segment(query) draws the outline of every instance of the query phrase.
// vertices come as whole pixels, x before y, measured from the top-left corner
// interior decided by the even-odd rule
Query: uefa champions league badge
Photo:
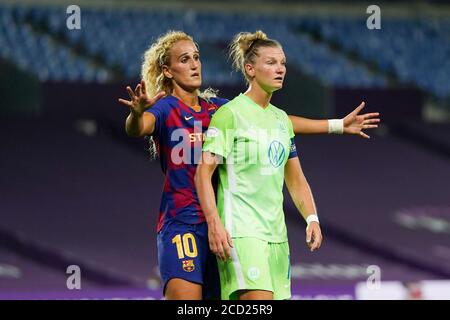
[[[209,127],[205,133],[205,136],[209,138],[213,138],[218,136],[219,134],[219,129],[218,129],[215,127]]]

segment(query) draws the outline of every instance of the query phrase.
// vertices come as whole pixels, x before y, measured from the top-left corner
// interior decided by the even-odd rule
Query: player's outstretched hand
[[[320,248],[323,239],[319,223],[318,223],[314,221],[310,223],[306,229],[306,241],[307,245],[311,252],[315,250]]]
[[[140,84],[137,85],[134,91],[128,85],[126,88],[130,98],[130,100],[127,100],[119,98],[119,102],[129,107],[131,111],[137,114],[141,114],[156,103],[157,101],[165,95],[165,92],[160,92],[152,98],[148,96],[146,91],[145,82],[142,80]]]
[[[369,129],[376,128],[379,126],[375,123],[379,123],[380,121],[378,112],[359,115],[360,111],[364,108],[366,102],[363,102],[344,118],[344,134],[355,134],[359,135],[364,138],[368,139],[371,137],[362,131],[364,129]]]

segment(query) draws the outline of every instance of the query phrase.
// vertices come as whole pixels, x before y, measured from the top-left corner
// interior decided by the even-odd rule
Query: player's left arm
[[[289,116],[292,123],[295,134],[326,134],[330,133],[341,134],[354,134],[359,135],[364,138],[371,138],[362,130],[367,129],[377,128],[380,121],[378,112],[362,114],[359,114],[366,104],[363,101],[361,104],[345,117],[342,119],[316,120],[290,115]]]
[[[296,156],[290,158],[287,162],[284,169],[285,171],[285,182],[291,197],[298,210],[307,223],[306,234],[306,242],[311,251],[313,251],[320,248],[323,238],[318,220],[316,207],[311,190],[300,164],[299,158]]]

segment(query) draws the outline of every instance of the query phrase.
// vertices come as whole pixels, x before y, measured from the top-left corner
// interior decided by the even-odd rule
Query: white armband
[[[311,222],[315,222],[319,223],[319,219],[317,215],[316,214],[312,214],[308,216],[306,220],[308,227]]]
[[[329,119],[328,122],[328,133],[331,134],[343,134],[344,130],[344,123],[343,119]]]

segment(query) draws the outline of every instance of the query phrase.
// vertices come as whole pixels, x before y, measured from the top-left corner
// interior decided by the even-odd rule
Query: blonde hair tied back
[[[256,55],[258,57],[258,49],[261,47],[281,47],[280,43],[275,40],[267,38],[269,37],[262,31],[258,29],[255,33],[245,32],[241,32],[236,35],[233,39],[229,47],[229,55],[232,60],[233,66],[235,69],[241,71],[248,82],[250,80],[247,75],[245,69],[245,64],[249,62],[254,63]]]

